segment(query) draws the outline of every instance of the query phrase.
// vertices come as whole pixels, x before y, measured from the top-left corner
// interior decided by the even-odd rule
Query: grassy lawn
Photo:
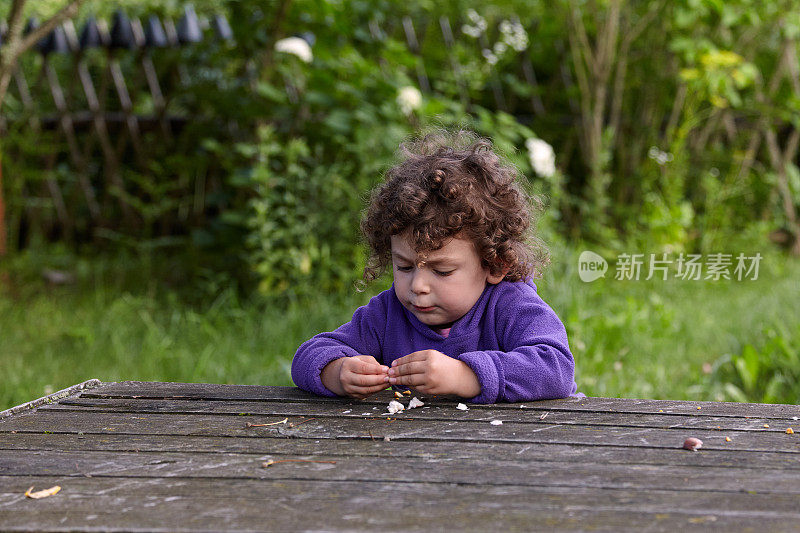
[[[31,273],[13,276],[15,288],[0,295],[0,410],[91,378],[106,380],[144,380],[289,385],[290,360],[298,344],[319,331],[330,330],[349,319],[354,308],[387,285],[375,285],[363,294],[354,293],[345,297],[325,297],[303,304],[272,305],[241,302],[231,290],[219,290],[203,304],[189,304],[174,291],[155,284],[122,279],[111,270],[84,265],[76,269],[76,283],[52,288]],[[578,389],[592,396],[719,400],[739,399],[764,400],[757,390],[744,399],[729,386],[731,358],[749,350],[760,355],[777,346],[790,355],[800,353],[800,262],[776,254],[764,257],[758,281],[615,281],[613,269],[596,282],[583,283],[576,274],[579,250],[563,249],[553,251],[553,264],[538,284],[540,293],[566,323],[576,361]],[[781,401],[797,402],[796,387],[788,378],[789,369],[777,369],[783,384]]]

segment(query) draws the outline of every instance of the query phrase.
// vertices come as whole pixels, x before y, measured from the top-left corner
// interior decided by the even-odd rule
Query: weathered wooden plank
[[[444,456],[414,457],[361,457],[308,454],[299,455],[93,452],[27,452],[23,454],[0,451],[0,476],[65,476],[72,477],[211,478],[340,481],[372,481],[376,479],[397,483],[435,483],[489,486],[551,486],[684,491],[690,478],[692,490],[797,494],[796,508],[800,514],[800,470],[767,471],[763,469],[708,466],[657,465],[629,463],[563,463],[560,459],[531,461],[509,458],[498,459],[488,455],[477,459],[456,459]],[[286,462],[263,468],[262,463],[269,459]],[[327,462],[291,462],[299,460]]]
[[[35,528],[60,529],[197,530],[294,530],[298,529],[357,530],[396,528],[407,531],[502,529],[528,531],[533,527],[610,531],[639,530],[648,527],[662,530],[703,525],[738,531],[755,526],[767,531],[791,531],[799,517],[796,495],[729,493],[693,490],[658,492],[580,489],[569,487],[486,487],[479,485],[454,485],[384,482],[333,482],[269,480],[195,480],[95,478],[0,478],[0,484],[11,490],[0,494],[0,508],[4,515],[4,529]],[[41,487],[59,483],[63,488],[58,496],[33,502],[20,495],[31,483]]]
[[[21,453],[28,451],[74,451],[240,453],[281,455],[298,454],[320,454],[330,456],[365,457],[395,457],[420,458],[443,457],[471,460],[482,459],[487,456],[487,445],[482,442],[444,441],[427,442],[374,439],[351,440],[323,439],[248,438],[154,435],[74,434],[55,434],[6,433],[0,435],[0,449]],[[749,451],[730,449],[707,449],[694,453],[679,448],[625,447],[536,443],[495,442],[491,444],[491,457],[532,461],[557,459],[566,463],[573,462],[703,466],[737,467],[775,469],[800,469],[800,462],[795,455],[779,452]]]
[[[179,531],[236,530],[359,530],[396,529],[404,531],[457,530],[490,530],[528,531],[532,528],[609,531],[654,529],[661,530],[701,526],[732,530],[793,531],[799,517],[797,495],[722,493],[710,491],[658,492],[583,489],[568,487],[487,487],[479,485],[453,485],[375,481],[369,483],[271,480],[76,478],[0,478],[0,486],[8,488],[0,494],[0,508],[4,515],[3,529],[86,529]],[[22,494],[32,484],[39,486],[62,485],[61,494],[40,501],[26,501]]]
[[[283,420],[278,416],[172,415],[158,414],[91,413],[42,409],[1,422],[0,432],[69,433],[108,433],[142,435],[187,435],[245,437],[279,436],[289,438],[326,439],[330,438],[359,439],[377,438],[408,439],[423,441],[524,442],[597,445],[603,446],[680,448],[688,435],[703,439],[705,448],[775,451],[790,453],[800,453],[800,434],[789,435],[778,429],[740,430],[671,429],[553,424],[546,419],[534,425],[510,422],[496,427],[485,421],[468,423],[456,417],[449,422],[413,419],[377,417],[373,418],[316,418],[296,417],[283,424],[264,427],[247,427],[248,423],[267,424]],[[728,435],[732,442],[724,441]]]
[[[397,418],[448,421],[455,419],[474,422],[488,421],[496,419],[506,422],[571,424],[628,427],[693,428],[728,430],[748,430],[761,431],[765,429],[784,430],[794,424],[800,431],[800,422],[782,419],[660,413],[652,414],[612,413],[601,411],[544,411],[524,409],[505,410],[475,409],[465,412],[456,409],[453,403],[427,399],[425,407],[397,413]],[[330,403],[296,402],[245,402],[237,401],[225,402],[201,400],[102,398],[65,399],[57,404],[44,406],[40,409],[151,414],[183,414],[257,415],[360,418],[385,414],[385,406],[372,406],[354,402],[345,405]],[[409,398],[403,397],[402,403],[407,404]],[[764,429],[764,423],[771,427]]]
[[[31,410],[40,406],[54,403],[69,397],[76,396],[82,391],[90,389],[101,385],[100,379],[92,379],[61,390],[46,396],[10,408],[0,412],[0,420],[13,416],[17,414]]]
[[[72,434],[47,435],[22,433],[0,435],[0,449],[15,450],[56,450],[166,452],[223,453],[236,452],[284,454],[296,453],[352,456],[439,457],[445,456],[460,459],[477,459],[487,456],[487,447],[481,442],[439,441],[435,443],[397,440],[367,439],[361,440],[258,438],[215,437],[146,435]],[[556,457],[565,462],[647,463],[657,465],[709,465],[734,467],[800,469],[796,456],[781,452],[772,452],[717,449],[703,449],[701,453],[690,453],[680,448],[648,448],[604,447],[542,443],[535,444],[498,442],[492,443],[491,452],[494,457],[509,457],[527,460],[547,460]]]
[[[668,414],[698,414],[718,416],[782,418],[789,419],[795,416],[800,417],[800,405],[723,402],[633,399],[590,397],[578,399],[574,398],[528,402],[517,404],[471,405],[471,409],[519,409],[521,404],[526,408],[550,410],[595,410],[600,411],[651,414],[661,411]],[[148,382],[119,382],[106,384],[83,393],[81,397],[167,398],[203,399],[207,400],[282,401],[288,400],[296,401],[331,402],[345,405],[353,401],[346,398],[328,398],[315,396],[294,387],[170,383]],[[384,405],[394,396],[387,391],[370,397],[361,404]]]

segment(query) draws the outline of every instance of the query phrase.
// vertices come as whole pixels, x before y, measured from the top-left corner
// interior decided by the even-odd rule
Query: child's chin
[[[437,327],[448,323],[448,320],[444,317],[432,315],[430,314],[424,315],[421,313],[415,313],[415,316],[424,324],[433,327]]]
[[[413,309],[412,314],[421,322],[426,325],[433,326],[437,324],[443,322],[439,318],[432,313],[425,313],[414,310]]]

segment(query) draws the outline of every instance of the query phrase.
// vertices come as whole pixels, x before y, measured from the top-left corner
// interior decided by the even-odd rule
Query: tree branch
[[[84,0],[70,0],[70,2],[39,27],[26,36],[21,41],[15,55],[14,60],[53,30],[62,22],[66,19],[74,17],[77,13],[80,5]]]

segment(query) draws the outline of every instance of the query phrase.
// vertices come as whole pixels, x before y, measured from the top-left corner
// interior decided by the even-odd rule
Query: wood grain
[[[368,531],[497,530],[629,530],[672,531],[676,528],[769,531],[793,531],[800,517],[800,436],[784,432],[800,417],[798,406],[594,398],[554,400],[498,405],[471,405],[469,411],[458,411],[452,398],[425,398],[425,407],[389,416],[382,414],[393,395],[389,390],[362,401],[338,398],[317,398],[295,388],[164,383],[123,382],[106,384],[0,419],[0,530],[248,531],[325,530]],[[62,486],[57,495],[35,501],[24,498],[25,489]],[[702,438],[704,445],[697,453],[681,449],[687,436]]]

